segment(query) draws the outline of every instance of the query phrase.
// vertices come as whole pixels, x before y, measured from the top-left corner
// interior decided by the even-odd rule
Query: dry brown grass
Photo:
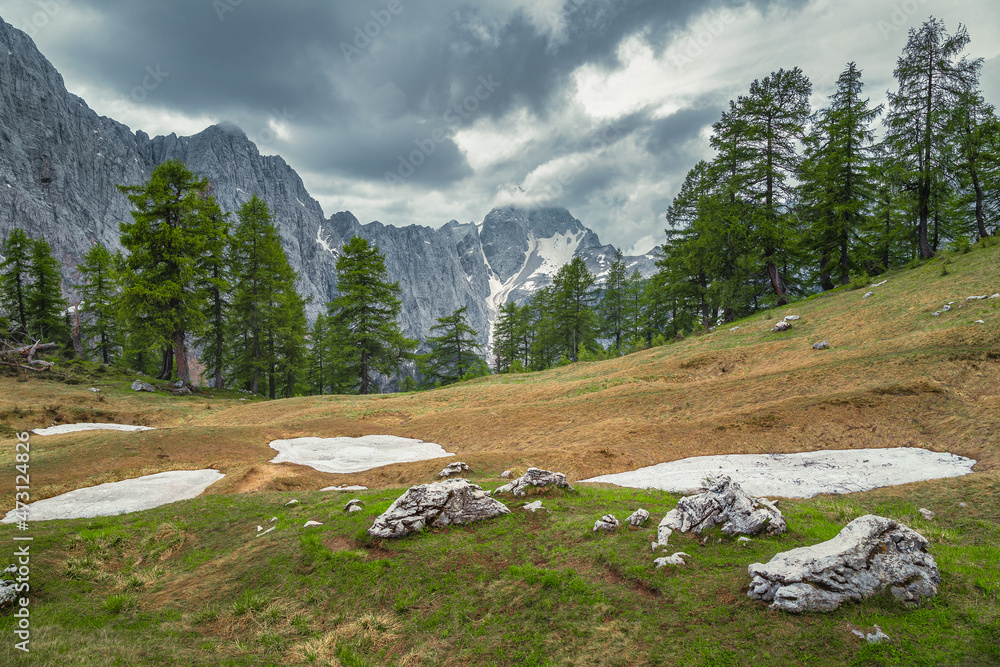
[[[302,436],[354,436],[385,433],[437,442],[483,474],[532,465],[559,470],[576,479],[698,455],[876,447],[919,446],[980,459],[979,471],[996,469],[1000,423],[1000,319],[996,300],[964,302],[966,295],[996,292],[1000,285],[997,264],[1000,247],[956,257],[945,278],[933,264],[892,278],[867,301],[856,291],[812,299],[743,321],[734,333],[723,327],[714,333],[609,361],[577,364],[543,373],[492,377],[430,392],[366,397],[311,397],[250,403],[197,396],[189,398],[142,395],[113,387],[96,396],[84,387],[0,377],[0,414],[17,429],[71,421],[105,420],[155,425],[159,430],[140,433],[95,432],[32,438],[33,497],[51,496],[70,489],[165,470],[213,467],[228,474],[210,493],[321,488],[330,484],[354,483],[377,487],[427,481],[441,468],[441,461],[394,465],[349,475],[334,475],[291,464],[270,464],[269,440]],[[789,334],[769,333],[774,321],[791,312],[801,316]],[[936,319],[928,313],[953,300],[956,310]],[[829,351],[813,351],[811,343],[825,339],[833,345]],[[7,463],[14,448],[2,443],[0,464]],[[987,326],[970,324],[982,316]]]

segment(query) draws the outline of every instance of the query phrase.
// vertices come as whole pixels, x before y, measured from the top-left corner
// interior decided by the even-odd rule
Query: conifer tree
[[[332,321],[331,334],[338,351],[334,376],[338,380],[351,378],[351,389],[365,395],[375,390],[377,374],[388,375],[398,368],[402,361],[409,358],[417,342],[404,337],[397,321],[401,308],[399,283],[388,283],[384,256],[364,238],[356,235],[343,246],[336,264],[338,297],[328,304],[328,313]]]
[[[205,251],[199,262],[198,270],[200,287],[204,290],[206,297],[204,313],[205,325],[195,341],[201,346],[206,375],[211,376],[213,388],[225,389],[225,374],[229,365],[230,350],[228,324],[232,286],[230,264],[227,254],[230,246],[228,214],[224,214],[213,199],[206,202],[204,213],[212,220],[212,224],[218,231],[217,235],[207,241]],[[207,199],[214,188],[210,184],[202,199]]]
[[[992,235],[989,228],[995,226],[998,220],[989,212],[988,201],[1000,199],[996,179],[997,172],[1000,166],[1000,126],[993,105],[988,104],[977,89],[961,91],[951,117],[951,128],[957,140],[951,145],[954,152],[952,160],[957,170],[960,183],[969,194],[965,197],[972,204],[974,220],[974,235],[979,239]]]
[[[597,297],[594,287],[595,278],[580,257],[574,257],[571,261],[559,269],[553,279],[551,301],[555,331],[560,340],[561,352],[572,361],[577,361],[580,348],[594,351],[598,348],[597,339],[599,322],[594,307]]]
[[[910,30],[907,44],[897,63],[894,75],[898,82],[898,91],[889,93],[889,111],[886,118],[887,130],[885,140],[892,152],[913,193],[917,222],[917,240],[920,258],[930,258],[936,254],[929,232],[931,221],[941,222],[949,172],[948,158],[954,135],[950,127],[951,117],[962,91],[975,90],[982,59],[971,60],[961,55],[970,40],[965,27],[960,25],[954,35],[948,35],[943,22],[932,17],[917,30]]]
[[[28,334],[28,320],[27,301],[30,284],[29,268],[31,263],[32,241],[22,229],[13,229],[0,249],[4,259],[0,267],[0,303],[10,315],[12,333],[20,340],[25,340]]]
[[[628,295],[628,277],[623,254],[621,250],[616,248],[615,257],[609,269],[603,297],[601,301],[599,310],[602,326],[601,333],[603,337],[610,340],[615,350],[620,354],[622,350],[623,340],[626,339],[629,326],[628,319],[628,313],[630,306]]]
[[[68,321],[64,314],[69,304],[62,294],[60,265],[53,255],[49,243],[43,239],[37,239],[32,242],[29,269],[30,286],[25,301],[25,312],[29,331],[39,339],[65,343],[69,337]]]
[[[208,190],[208,180],[198,178],[179,161],[169,161],[156,166],[147,184],[136,186],[118,186],[136,208],[132,212],[133,223],[120,223],[122,245],[130,252],[125,261],[125,270],[132,275],[125,281],[122,296],[123,310],[129,314],[134,329],[145,332],[173,353],[165,353],[159,379],[169,379],[172,373],[170,357],[176,362],[178,376],[187,385],[191,380],[191,367],[188,362],[186,336],[199,331],[203,325],[206,295],[199,273],[203,257],[221,233],[218,221],[210,213],[215,209],[214,198],[203,196]]]
[[[519,357],[519,340],[518,331],[522,324],[521,309],[514,301],[503,304],[500,308],[493,329],[493,353],[495,360],[495,369],[497,373],[505,373],[510,371],[512,365]]]
[[[476,332],[467,323],[467,306],[463,306],[448,316],[437,318],[437,324],[430,328],[430,332],[438,335],[429,337],[427,341],[431,348],[429,352],[419,357],[418,366],[429,383],[438,383],[443,386],[457,382],[468,372],[484,362],[478,351],[479,347],[475,340]]]
[[[328,376],[330,368],[328,332],[328,320],[325,314],[319,312],[309,333],[308,358],[308,381],[311,394],[323,395],[328,385]]]
[[[118,301],[119,293],[116,281],[114,261],[113,255],[101,243],[95,243],[83,258],[83,263],[77,267],[85,280],[80,289],[82,303],[81,310],[87,317],[82,327],[82,333],[88,343],[87,351],[98,356],[105,365],[111,364],[120,345],[120,335],[118,323]]]

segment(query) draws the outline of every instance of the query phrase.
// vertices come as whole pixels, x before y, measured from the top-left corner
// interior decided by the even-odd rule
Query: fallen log
[[[59,343],[45,343],[35,342],[34,344],[6,350],[0,350],[0,356],[14,356],[18,355],[26,357],[27,361],[32,361],[36,353],[41,351],[54,350],[59,348]]]

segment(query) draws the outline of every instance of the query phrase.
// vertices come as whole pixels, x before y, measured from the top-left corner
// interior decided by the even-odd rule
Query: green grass
[[[686,567],[655,569],[650,548],[658,519],[676,504],[676,496],[659,492],[589,488],[541,495],[549,512],[520,512],[521,500],[506,499],[513,514],[464,527],[434,530],[398,541],[372,540],[365,533],[372,516],[386,509],[402,488],[364,493],[365,513],[343,514],[340,494],[299,493],[300,505],[285,509],[288,493],[209,496],[134,515],[36,524],[32,527],[32,664],[131,665],[343,664],[622,665],[899,665],[990,664],[997,656],[1000,536],[995,520],[996,488],[979,489],[989,495],[974,499],[958,479],[938,484],[939,518],[925,522],[916,510],[928,500],[917,488],[782,502],[791,532],[776,538],[759,538],[743,546],[716,531],[701,537],[674,534],[670,549],[692,554]],[[869,512],[895,517],[928,536],[943,576],[940,595],[924,607],[907,611],[883,596],[846,606],[832,614],[795,616],[774,612],[746,597],[748,565],[793,547],[830,539],[848,520]],[[653,515],[646,528],[594,534],[592,522],[608,511],[622,519],[641,505]],[[877,623],[893,638],[887,646],[869,646],[849,634],[852,626],[868,630]],[[278,517],[276,531],[256,539],[256,525]],[[18,657],[9,642],[0,647],[0,662],[13,665]],[[16,620],[8,614],[0,619],[0,636],[11,636]],[[322,527],[300,528],[309,517],[325,522]],[[12,538],[12,526],[0,526],[0,540]],[[957,508],[958,497],[973,499],[968,508]],[[480,480],[488,489],[496,480]]]

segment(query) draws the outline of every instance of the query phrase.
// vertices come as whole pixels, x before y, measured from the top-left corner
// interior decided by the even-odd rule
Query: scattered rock
[[[791,323],[784,321],[780,321],[770,330],[773,332],[783,332],[788,331],[792,329]]]
[[[947,304],[943,306],[940,312],[947,312],[951,310],[952,308],[950,304]]]
[[[683,558],[690,557],[690,555],[683,552],[677,552],[672,555],[667,557],[661,557],[654,560],[657,569],[668,565],[673,566],[680,566],[686,564]]]
[[[744,546],[750,542],[752,541],[752,539],[745,536],[742,536],[737,539],[737,544],[740,546]]]
[[[131,390],[139,392],[155,392],[156,390],[153,386],[145,382],[140,380],[135,380],[131,386]]]
[[[998,293],[990,296],[990,299],[1000,298],[1000,293]]]
[[[512,474],[512,470],[506,470],[500,474],[500,478],[506,479],[510,478]]]
[[[346,511],[349,513],[355,513],[363,511],[363,508],[359,505],[353,505]]]
[[[312,520],[308,520],[303,526],[303,528],[306,528],[315,526],[319,526],[324,525],[320,522],[319,522]]]
[[[873,626],[875,631],[864,636],[869,644],[880,644],[891,640],[889,636],[883,632],[881,628],[877,625]]]
[[[734,332],[741,328],[739,326],[735,326],[731,328],[730,327],[729,331]]]
[[[296,499],[292,499],[285,503],[285,507],[292,506],[299,504],[299,501]]]
[[[617,529],[620,525],[619,521],[612,514],[607,514],[602,516],[600,520],[596,521],[594,526],[593,531],[603,530],[604,531],[612,532]]]
[[[725,535],[742,534],[757,535],[763,533],[773,535],[784,533],[787,528],[782,514],[772,502],[764,498],[755,498],[746,493],[739,484],[726,475],[716,477],[705,493],[681,498],[676,508],[667,513],[659,526],[684,532],[696,531],[700,533],[718,524],[722,526],[721,530]]]
[[[275,516],[271,518],[268,523],[275,523],[277,520],[278,522],[278,517]]]
[[[528,486],[542,487],[553,485],[569,490],[573,490],[563,473],[552,472],[531,467],[524,475],[494,490],[492,494],[499,494],[510,492],[515,496],[524,496]]]
[[[800,316],[794,315],[787,315],[789,316],[785,316],[783,321],[789,322],[793,321],[797,321],[800,320]]]
[[[936,311],[932,313],[932,316],[937,317],[938,317],[942,314],[941,313],[940,311]]]
[[[851,521],[835,538],[816,545],[798,548],[775,555],[767,564],[755,563],[749,566],[748,571],[752,579],[748,596],[755,600],[772,601],[771,607],[795,613],[815,611],[822,612],[835,610],[844,602],[864,598],[888,588],[896,600],[905,603],[916,603],[937,593],[941,579],[934,559],[927,551],[928,541],[917,532],[891,519],[873,515],[866,515]]]
[[[528,511],[535,512],[539,510],[548,510],[542,506],[542,500],[537,500],[533,502],[527,503],[522,506],[524,510]]]
[[[275,526],[272,526],[262,531],[258,531],[257,535],[255,536],[259,537],[264,535],[275,530]]]
[[[988,295],[983,295],[981,296],[972,296],[966,297],[966,301],[979,300],[984,300],[990,298],[990,296]]]
[[[657,541],[652,543],[652,549],[654,552],[658,549],[668,545],[669,538],[673,530],[662,522],[658,525],[657,534]]]
[[[0,610],[3,610],[13,606],[17,598],[16,583],[15,581],[2,581],[0,584]]]
[[[510,513],[506,506],[492,498],[477,485],[462,478],[411,487],[377,518],[367,532],[371,537],[388,538],[402,537],[422,530],[426,527],[441,527],[454,524],[461,525]]]
[[[875,284],[870,285],[870,289],[876,288],[888,282],[888,280],[884,280],[880,282]]]
[[[960,502],[959,505],[961,508],[965,508],[967,507],[967,503],[965,502]]]
[[[873,294],[873,292],[869,291],[865,293],[862,298],[865,299],[866,299],[872,296]]]
[[[981,319],[975,321],[974,324],[985,324],[985,321]]]
[[[813,349],[820,350],[825,350],[830,348],[829,342],[825,340],[812,345]]]
[[[924,519],[929,521],[935,519],[935,512],[925,508],[921,508],[917,511],[923,516]]]
[[[649,518],[649,512],[641,508],[631,514],[626,520],[629,525],[635,527],[641,527]]]
[[[363,503],[359,498],[355,498],[351,500],[344,506],[343,511],[347,512],[351,511],[351,508],[356,506],[360,507]]]
[[[98,393],[102,390],[101,389],[92,387],[88,389],[88,391],[96,393]]]
[[[174,384],[173,382],[172,387],[176,388],[180,388],[184,387],[184,383],[183,379],[179,379]]]
[[[180,396],[184,396],[191,395],[193,393],[189,387],[183,386],[180,388],[172,388],[170,391],[171,394]]]
[[[452,462],[439,473],[439,478],[446,478],[456,474],[459,474],[465,472],[473,472],[471,468],[464,462]]]
[[[343,492],[352,491],[361,491],[368,490],[368,487],[364,486],[356,485],[341,485],[339,486],[334,486],[326,487],[319,490],[324,491],[339,491]]]

